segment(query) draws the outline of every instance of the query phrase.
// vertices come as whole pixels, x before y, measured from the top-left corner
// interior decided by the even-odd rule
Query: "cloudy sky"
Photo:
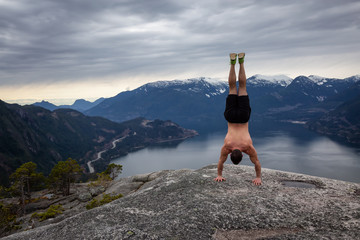
[[[147,82],[162,80],[184,79],[202,76],[227,80],[229,66],[228,57],[229,52],[246,52],[246,68],[248,77],[257,74],[269,75],[284,74],[293,78],[300,75],[318,75],[326,77],[346,78],[360,73],[360,1],[338,0],[165,0],[0,0],[0,99],[10,102],[17,99],[46,100],[83,98],[91,100],[101,97],[109,97],[128,89],[133,89]]]

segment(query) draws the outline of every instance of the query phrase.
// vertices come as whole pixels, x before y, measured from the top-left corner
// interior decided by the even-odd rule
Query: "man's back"
[[[226,136],[224,140],[224,145],[227,149],[231,150],[238,149],[241,151],[245,151],[252,145],[252,141],[248,130],[248,123],[241,124],[233,123],[228,123],[228,131]]]

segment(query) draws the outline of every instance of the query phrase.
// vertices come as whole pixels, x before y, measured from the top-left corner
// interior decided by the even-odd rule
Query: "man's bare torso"
[[[248,123],[241,124],[235,123],[228,123],[228,131],[226,136],[224,140],[224,147],[230,152],[236,149],[238,149],[243,152],[247,153],[247,152],[252,144],[252,140],[249,133],[248,128]]]

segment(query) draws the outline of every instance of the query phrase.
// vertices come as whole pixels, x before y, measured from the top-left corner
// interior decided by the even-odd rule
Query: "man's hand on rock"
[[[214,180],[218,182],[226,181],[226,179],[221,176],[219,176],[214,179]]]
[[[262,183],[261,178],[256,178],[251,181],[255,184],[253,185],[261,185]]]

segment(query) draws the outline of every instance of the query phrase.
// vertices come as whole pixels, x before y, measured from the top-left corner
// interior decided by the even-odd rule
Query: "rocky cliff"
[[[243,166],[225,165],[224,172],[227,181],[219,183],[212,181],[216,175],[216,165],[211,165],[198,170],[187,170],[165,171],[126,178],[118,180],[108,191],[127,191],[126,196],[104,206],[83,212],[59,222],[9,236],[3,239],[220,239],[355,239],[360,239],[360,184],[285,172],[263,169],[263,186],[254,186],[251,182],[255,174],[253,167]]]

